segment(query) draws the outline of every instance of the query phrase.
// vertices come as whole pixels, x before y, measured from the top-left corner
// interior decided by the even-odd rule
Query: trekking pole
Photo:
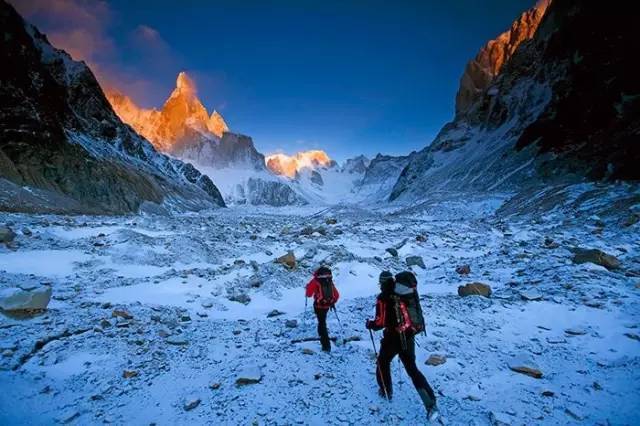
[[[385,396],[386,399],[389,400],[389,396],[387,390],[386,384],[384,382],[384,378],[382,374],[378,360],[378,354],[375,343],[373,332],[370,328],[369,330],[371,339],[374,351],[374,353],[376,357],[376,368],[381,380],[383,389]]]
[[[331,309],[332,309],[338,321],[340,328],[342,334],[344,335],[343,327],[342,327],[340,319],[337,313],[337,309],[336,309],[334,304]]]
[[[307,303],[307,298],[305,294],[305,307],[303,317],[303,329],[306,329],[306,321]]]

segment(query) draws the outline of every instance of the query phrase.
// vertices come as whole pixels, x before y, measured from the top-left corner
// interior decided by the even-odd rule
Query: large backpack
[[[335,303],[334,292],[334,286],[333,282],[331,278],[318,278],[319,285],[320,289],[320,294],[317,300],[320,305],[325,306],[331,306]]]
[[[417,332],[425,331],[425,322],[417,288],[417,280],[414,274],[408,271],[397,274],[395,278],[397,287],[402,286],[409,288],[413,290],[407,294],[399,294],[400,300],[405,303],[411,321]]]

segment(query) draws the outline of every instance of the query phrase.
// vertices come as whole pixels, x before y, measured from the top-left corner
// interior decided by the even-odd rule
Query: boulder
[[[245,305],[249,304],[251,302],[251,298],[248,294],[244,293],[238,293],[232,295],[227,298],[231,301],[232,301],[244,304]]]
[[[296,328],[298,325],[298,323],[296,319],[292,319],[290,320],[286,320],[285,322],[285,326],[288,328]]]
[[[398,256],[398,251],[394,248],[388,248],[387,247],[386,252],[390,254],[391,256],[396,257]]]
[[[13,232],[13,230],[7,226],[0,226],[0,243],[9,244],[14,240],[16,236],[15,232]]]
[[[456,272],[461,275],[468,275],[470,272],[470,266],[467,264],[463,264],[465,265],[460,265],[455,268]]]
[[[469,283],[463,286],[458,286],[458,295],[461,297],[471,296],[478,295],[476,296],[490,297],[492,291],[489,285],[477,282]]]
[[[543,373],[529,361],[524,357],[517,357],[508,364],[509,367],[512,371],[527,375],[534,378],[539,379],[543,377]]]
[[[0,309],[7,311],[37,311],[46,309],[51,298],[52,292],[52,288],[49,286],[42,286],[27,290],[18,287],[12,288],[7,288],[0,291]]]
[[[136,377],[139,375],[138,371],[132,370],[124,370],[122,376],[123,378],[127,379],[131,378]]]
[[[610,270],[618,269],[621,265],[620,261],[614,256],[597,249],[585,249],[577,248],[572,250],[574,254],[573,262],[577,264],[591,263],[602,266]]]
[[[112,317],[116,318],[119,317],[124,319],[125,320],[129,320],[133,319],[133,315],[128,312],[128,311],[120,309],[116,309],[112,311]]]
[[[288,253],[276,259],[275,262],[281,264],[285,266],[289,269],[295,269],[295,268],[297,264],[295,256],[293,252],[294,251],[288,251]]]
[[[280,311],[276,309],[273,310],[267,314],[267,318],[271,318],[279,316],[285,314],[285,313]]]
[[[435,366],[441,365],[445,363],[446,361],[446,356],[442,355],[435,354],[431,354],[425,363],[426,365]]]
[[[237,375],[236,382],[236,386],[243,386],[251,384],[256,384],[260,382],[263,376],[260,367],[256,365],[251,365],[243,368],[241,372]]]
[[[185,401],[183,407],[185,411],[189,411],[194,409],[201,404],[201,399],[196,397],[194,397]]]
[[[410,256],[406,258],[406,263],[408,267],[415,266],[417,266],[423,269],[427,269],[421,256]]]
[[[523,300],[532,301],[537,301],[542,300],[543,297],[541,293],[540,293],[536,290],[528,290],[520,292],[520,295]]]

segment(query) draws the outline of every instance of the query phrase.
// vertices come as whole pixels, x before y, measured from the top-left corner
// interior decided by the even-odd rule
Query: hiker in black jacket
[[[393,391],[390,369],[390,364],[394,357],[398,354],[424,405],[430,420],[434,420],[438,415],[435,394],[424,376],[417,367],[415,357],[415,335],[419,332],[424,330],[424,320],[420,318],[422,314],[416,292],[417,281],[412,272],[404,272],[397,275],[395,279],[390,272],[385,271],[380,274],[379,280],[381,292],[377,298],[375,319],[366,321],[366,328],[372,330],[384,329],[380,350],[377,360],[376,376],[379,387],[379,394],[391,400]]]

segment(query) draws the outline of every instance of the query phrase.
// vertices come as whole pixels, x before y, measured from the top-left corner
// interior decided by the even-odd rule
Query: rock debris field
[[[387,403],[377,395],[373,349],[363,322],[373,314],[378,272],[386,269],[396,272],[409,268],[416,273],[427,323],[427,334],[417,337],[417,363],[436,391],[445,424],[638,424],[640,420],[640,239],[638,220],[640,196],[627,188],[610,187],[602,197],[597,187],[573,186],[519,200],[501,196],[447,197],[409,208],[366,209],[357,207],[235,208],[172,217],[154,216],[103,217],[0,214],[0,301],[7,310],[11,303],[32,303],[34,308],[50,292],[52,298],[45,311],[0,314],[0,424],[66,424],[425,424],[425,411],[398,360],[393,362],[394,400]],[[329,318],[330,334],[337,339],[330,355],[319,351],[312,310],[305,311],[303,288],[315,267],[330,264],[342,298],[337,307],[341,326],[332,312]]]

